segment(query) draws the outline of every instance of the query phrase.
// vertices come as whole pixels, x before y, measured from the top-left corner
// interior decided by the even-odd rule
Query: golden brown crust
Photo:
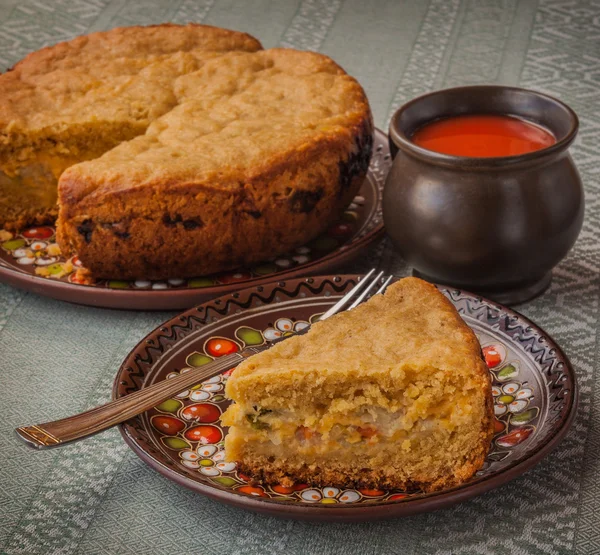
[[[31,224],[53,223],[56,216],[56,187],[58,178],[64,169],[78,162],[95,158],[119,144],[145,132],[150,122],[171,109],[178,101],[173,85],[178,77],[194,71],[207,60],[231,51],[255,51],[261,49],[260,43],[249,35],[212,27],[192,24],[185,26],[167,24],[158,26],[121,28],[80,37],[33,52],[0,77],[0,225],[16,230]],[[32,176],[43,176],[43,183],[36,187]]]
[[[203,32],[199,38],[203,41],[222,41],[221,48],[224,52],[232,49],[229,40],[235,40],[235,45],[238,49],[241,42],[245,42],[248,50],[259,50],[263,48],[258,40],[250,34],[238,31],[234,31],[214,26],[196,23],[189,23],[182,25],[168,22],[159,24],[118,27],[105,31],[100,31],[76,37],[68,41],[62,41],[52,45],[44,47],[28,54],[6,71],[20,70],[23,66],[44,65],[54,60],[61,60],[68,55],[72,55],[72,51],[95,42],[102,43],[102,49],[118,49],[120,54],[130,55],[137,52],[137,56],[144,56],[151,48],[155,48],[157,53],[185,51],[197,46],[197,36],[183,36],[176,34],[180,31],[193,30],[199,30]],[[131,37],[136,32],[140,33],[138,39],[144,42],[132,44]]]
[[[163,25],[123,27],[81,36],[30,53],[10,70],[0,76],[0,141],[6,132],[9,137],[20,130],[27,131],[53,126],[57,130],[70,123],[89,121],[90,117],[102,120],[130,122],[144,119],[136,109],[151,103],[162,113],[172,105],[172,80],[161,79],[161,70],[169,79],[195,70],[193,63],[201,64],[207,54],[234,51],[256,51],[262,48],[260,42],[248,34],[200,24],[161,24]],[[148,98],[148,84],[153,87],[153,98]]]
[[[253,356],[239,365],[227,384],[227,395],[235,400],[242,400],[244,391],[254,392],[257,385],[269,386],[275,374],[278,381],[306,373],[313,374],[324,365],[332,365],[330,372],[336,371],[336,367],[342,367],[341,378],[350,375],[353,379],[362,374],[374,374],[380,383],[393,387],[393,378],[403,370],[386,367],[388,356],[404,363],[419,365],[427,364],[433,359],[438,367],[446,373],[457,367],[465,367],[489,393],[490,379],[476,336],[460,316],[452,304],[434,285],[414,277],[406,277],[387,288],[385,295],[378,295],[351,311],[342,312],[327,320],[313,324],[308,335],[292,337],[268,350]],[[375,360],[364,368],[356,368],[356,375],[352,374],[356,366],[355,361],[370,352]],[[372,352],[373,329],[390,329],[396,332],[378,335],[379,350]],[[296,356],[300,346],[312,364],[298,364]],[[290,395],[298,393],[291,389]],[[318,366],[312,360],[318,361]]]

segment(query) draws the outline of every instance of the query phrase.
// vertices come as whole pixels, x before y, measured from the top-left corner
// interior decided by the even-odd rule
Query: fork
[[[123,422],[159,404],[174,395],[236,366],[242,361],[288,338],[280,337],[266,345],[246,348],[238,352],[220,357],[213,362],[189,371],[174,378],[165,380],[79,414],[55,421],[16,428],[17,435],[30,446],[39,449],[61,446],[79,440],[107,429]],[[394,276],[383,277],[383,271],[373,277],[375,270],[371,269],[353,288],[328,310],[320,316],[318,320],[324,320],[342,311],[353,309],[367,299],[377,284],[382,283],[373,295],[383,293]],[[294,335],[307,333],[308,326]]]

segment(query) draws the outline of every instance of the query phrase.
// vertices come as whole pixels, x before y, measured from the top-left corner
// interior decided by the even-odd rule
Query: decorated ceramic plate
[[[391,165],[387,136],[377,129],[374,138],[374,150],[367,177],[358,194],[338,222],[334,222],[324,234],[294,251],[250,267],[224,273],[187,279],[173,279],[166,281],[137,280],[132,281],[104,280],[90,283],[81,270],[81,264],[76,256],[67,259],[61,255],[55,236],[55,228],[51,226],[33,227],[16,234],[0,229],[0,281],[46,296],[77,303],[103,307],[148,310],[182,309],[230,291],[279,279],[325,272],[357,256],[373,243],[383,237],[382,194],[385,179]]]
[[[319,487],[303,484],[287,487],[276,484],[256,486],[230,462],[226,462],[223,444],[227,429],[220,425],[220,417],[230,402],[223,394],[230,371],[198,384],[122,425],[121,431],[127,443],[147,464],[177,483],[222,502],[269,514],[300,519],[358,521],[411,514],[445,507],[499,486],[526,471],[552,450],[566,433],[574,418],[577,404],[577,383],[569,362],[556,344],[543,331],[518,313],[492,302],[459,290],[441,289],[478,337],[492,378],[495,415],[495,436],[484,466],[472,480],[458,488],[430,494],[386,490]],[[170,320],[142,340],[124,362],[115,380],[113,396],[117,398],[249,346],[263,344],[307,326],[318,315],[324,312],[356,283],[357,276],[328,276],[289,280],[251,288],[215,299]]]

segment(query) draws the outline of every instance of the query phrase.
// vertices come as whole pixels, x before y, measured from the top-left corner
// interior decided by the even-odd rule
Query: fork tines
[[[379,284],[382,279],[384,272],[379,272],[374,278],[373,276],[375,269],[373,268],[345,295],[338,302],[322,315],[319,319],[323,320],[343,310],[351,310],[372,296],[368,294]],[[383,282],[373,295],[383,293],[393,278],[390,274]],[[354,301],[347,308],[346,305],[354,299]]]

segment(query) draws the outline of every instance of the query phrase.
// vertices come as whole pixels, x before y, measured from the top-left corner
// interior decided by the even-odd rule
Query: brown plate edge
[[[519,312],[475,294],[452,287],[437,285],[441,289],[450,290],[479,299],[500,310],[517,317],[546,339],[548,346],[556,351],[557,358],[565,364],[565,371],[572,384],[572,391],[558,426],[547,442],[525,459],[510,466],[493,476],[421,498],[409,498],[403,501],[374,501],[373,505],[343,506],[302,505],[296,502],[264,500],[195,482],[164,465],[143,450],[123,425],[119,425],[119,430],[126,443],[141,460],[167,478],[186,488],[228,505],[282,518],[326,522],[362,522],[403,517],[444,509],[472,498],[510,482],[535,466],[555,449],[570,429],[576,416],[579,404],[579,387],[575,372],[569,359],[550,335]],[[181,325],[180,317],[196,311],[196,306],[168,320],[149,333],[129,352],[115,378],[112,390],[112,399],[118,398],[119,378],[126,361],[135,354],[140,345],[160,330],[172,324]],[[338,277],[345,282],[359,278],[364,274],[317,275],[313,279],[320,282]],[[257,293],[256,286],[242,289],[239,295]],[[290,283],[286,283],[286,287],[294,287],[305,280],[296,278]],[[269,282],[274,287],[278,286],[278,280]]]

